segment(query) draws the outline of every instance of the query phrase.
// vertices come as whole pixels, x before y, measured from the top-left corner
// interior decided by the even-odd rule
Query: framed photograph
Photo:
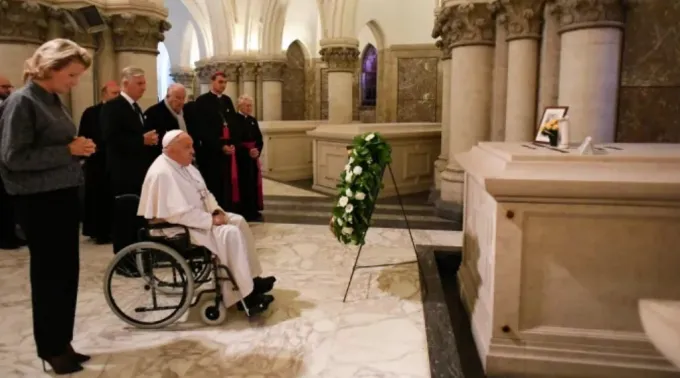
[[[541,118],[540,122],[538,126],[538,130],[537,134],[535,138],[535,142],[544,143],[549,143],[549,139],[547,135],[543,135],[542,132],[545,125],[552,120],[564,118],[566,116],[568,111],[568,107],[546,107]]]

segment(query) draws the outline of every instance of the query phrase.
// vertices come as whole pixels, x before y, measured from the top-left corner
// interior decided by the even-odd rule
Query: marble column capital
[[[137,15],[129,13],[124,13],[120,14],[114,14],[109,17],[113,36],[114,48],[115,52],[131,52],[152,54],[157,55],[158,51],[157,47],[159,42],[165,41],[164,32],[170,30],[171,26],[166,20],[142,15]]]
[[[283,81],[283,76],[284,70],[286,66],[286,61],[261,61],[260,64],[260,74],[263,81]]]
[[[519,39],[534,39],[539,40],[541,37],[544,0],[498,0],[501,8],[497,17],[508,33],[506,39],[508,41]]]
[[[241,78],[245,81],[255,81],[257,77],[258,69],[258,62],[242,62],[238,68],[238,72]]]
[[[193,85],[193,81],[196,75],[194,71],[188,68],[182,67],[173,67],[171,70],[170,75],[175,82],[179,83],[188,88],[191,88]]]
[[[354,72],[358,63],[360,53],[356,46],[326,46],[319,51],[323,62],[327,63],[329,72]]]
[[[215,61],[210,64],[213,68],[209,76],[216,72],[221,72],[224,74],[227,81],[235,82],[238,81],[239,74],[239,70],[241,63],[237,61],[232,62],[228,61]]]
[[[47,16],[51,19],[60,23],[64,34],[63,37],[71,40],[86,48],[92,49],[96,49],[96,42],[94,36],[75,27],[66,16],[66,9],[55,6],[49,6],[45,8]]]
[[[201,65],[197,65],[195,69],[195,76],[198,77],[200,83],[206,84],[211,81],[210,79],[213,74],[218,71],[215,65],[207,63]]]
[[[486,45],[493,46],[495,42],[495,16],[498,9],[498,3],[480,2],[472,2],[470,3],[457,3],[444,7],[436,17],[435,25],[432,34],[432,38],[440,38],[438,45],[444,54],[450,54],[451,49],[462,46],[477,45]]]
[[[0,0],[0,42],[5,43],[21,43],[42,44],[45,40],[48,27],[47,20],[49,16],[46,7],[41,6],[37,1],[25,0]]]
[[[624,28],[625,7],[626,0],[555,0],[556,11],[558,12],[560,27],[559,33],[580,29],[597,28]]]

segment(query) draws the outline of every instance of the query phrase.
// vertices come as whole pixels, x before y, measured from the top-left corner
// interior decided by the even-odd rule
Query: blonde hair
[[[89,53],[83,48],[76,43],[67,39],[58,38],[46,42],[37,48],[32,57],[25,61],[24,66],[23,78],[24,82],[30,79],[42,80],[50,78],[51,72],[61,70],[73,62],[81,64],[87,69],[92,65],[92,59]]]
[[[145,71],[142,69],[137,67],[131,66],[129,66],[124,68],[121,72],[121,81],[126,80],[124,81],[128,81],[134,77],[138,77],[145,76]]]

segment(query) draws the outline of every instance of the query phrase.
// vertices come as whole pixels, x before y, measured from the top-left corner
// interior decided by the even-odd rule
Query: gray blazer
[[[77,136],[77,129],[57,95],[48,92],[30,80],[26,85],[13,93],[2,105],[0,120],[0,174],[10,195],[23,195],[40,193],[79,186],[83,183],[83,174],[78,158],[71,155],[67,145]]]

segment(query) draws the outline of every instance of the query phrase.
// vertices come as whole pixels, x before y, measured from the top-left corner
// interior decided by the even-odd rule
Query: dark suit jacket
[[[161,100],[160,102],[148,108],[145,112],[145,128],[148,130],[156,130],[159,138],[159,145],[153,147],[154,151],[154,158],[161,154],[162,150],[162,147],[160,143],[166,132],[172,130],[179,129],[179,124],[176,118],[170,111],[165,103],[165,100]]]
[[[263,136],[259,127],[259,123],[256,118],[252,117],[252,116],[240,113],[237,113],[239,120],[240,139],[244,142],[255,142],[256,147],[261,154],[263,147]]]
[[[86,108],[82,115],[78,131],[78,135],[92,140],[96,145],[96,152],[87,158],[85,162],[99,162],[104,165],[105,159],[105,143],[104,143],[100,120],[100,113],[104,103],[99,103],[99,104]]]
[[[129,102],[121,95],[103,104],[100,117],[103,135],[103,139],[107,149],[107,164],[111,177],[114,195],[127,194],[140,194],[146,172],[152,162],[154,149],[145,145],[143,136],[148,130]]]

